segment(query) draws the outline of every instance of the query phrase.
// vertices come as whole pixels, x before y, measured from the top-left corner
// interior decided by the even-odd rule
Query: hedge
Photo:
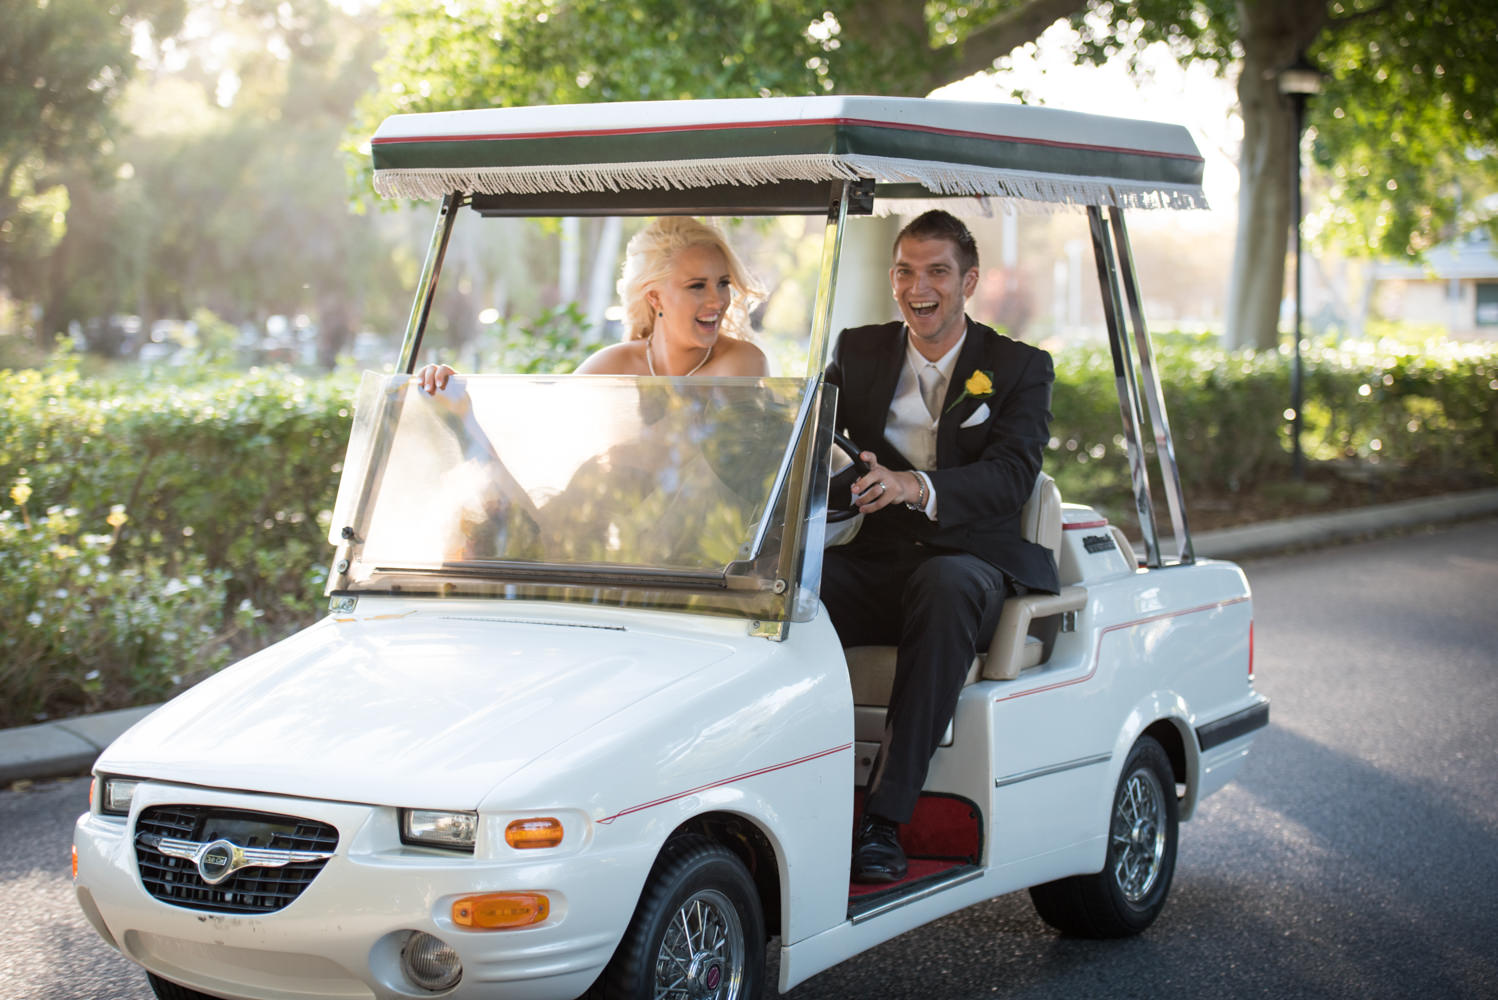
[[[239,656],[285,636],[319,614],[327,568],[326,523],[345,445],[355,380],[347,375],[310,381],[277,370],[196,378],[190,382],[82,379],[70,363],[42,371],[0,372],[0,483],[8,496],[0,497],[0,555],[8,569],[0,595],[0,620],[7,622],[0,648],[0,726],[63,713],[95,710],[162,696]]]
[[[1490,344],[1432,343],[1418,346],[1382,341],[1318,347],[1304,355],[1302,448],[1309,461],[1393,477],[1422,477],[1446,483],[1492,484],[1498,479],[1498,347]],[[1165,335],[1157,355],[1159,377],[1164,384],[1172,440],[1186,495],[1231,498],[1286,479],[1290,470],[1290,359],[1286,351],[1228,354],[1190,337]],[[1111,361],[1103,348],[1059,355],[1053,400],[1052,449],[1045,462],[1066,499],[1084,498],[1118,520],[1125,520],[1132,507],[1127,465],[1118,459],[1124,446]]]
[[[320,615],[330,549],[325,539],[358,378],[352,371],[310,380],[282,371],[183,374],[172,380],[84,378],[66,361],[41,370],[0,371],[0,557],[7,569],[0,590],[0,727],[157,699],[234,659],[290,633]],[[1317,349],[1306,357],[1305,453],[1313,462],[1345,461],[1407,475],[1498,482],[1498,350],[1451,344],[1422,350],[1382,343]],[[1243,494],[1286,477],[1289,363],[1281,353],[1228,355],[1184,337],[1165,337],[1158,361],[1187,497]],[[1102,350],[1082,349],[1058,355],[1052,441],[1046,464],[1067,499],[1086,500],[1122,521],[1131,507],[1111,362]]]

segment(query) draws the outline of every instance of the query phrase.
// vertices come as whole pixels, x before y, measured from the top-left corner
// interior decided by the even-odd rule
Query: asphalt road
[[[1498,622],[1498,519],[1245,564],[1254,590],[1259,689],[1273,698],[1272,720],[1238,781],[1207,801],[1183,831],[1172,899],[1155,927],[1133,940],[1103,943],[1062,939],[1039,922],[1023,893],[992,901],[919,929],[810,980],[787,995],[794,1000],[862,1000],[866,998],[1215,997],[1395,998],[1498,997]],[[86,783],[71,780],[0,793],[0,922],[8,932],[0,957],[0,999],[119,1000],[151,997],[140,972],[96,939],[73,904],[68,871],[70,828],[86,797]]]

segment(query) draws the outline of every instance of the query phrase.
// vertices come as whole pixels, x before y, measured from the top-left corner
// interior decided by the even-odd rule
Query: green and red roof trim
[[[913,99],[839,97],[667,102],[501,109],[396,116],[386,121],[371,142],[378,190],[387,195],[429,197],[455,190],[496,194],[617,190],[870,177],[879,183],[919,186],[934,196],[997,196],[1056,202],[1158,204],[1189,208],[1201,202],[1202,158],[1183,127],[1031,107]]]

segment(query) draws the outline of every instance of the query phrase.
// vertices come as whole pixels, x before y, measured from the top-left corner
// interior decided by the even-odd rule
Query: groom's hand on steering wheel
[[[920,481],[913,471],[894,471],[880,465],[874,453],[866,451],[858,456],[868,467],[868,472],[852,483],[853,498],[859,512],[866,514],[876,512],[890,505],[916,501],[920,493]]]

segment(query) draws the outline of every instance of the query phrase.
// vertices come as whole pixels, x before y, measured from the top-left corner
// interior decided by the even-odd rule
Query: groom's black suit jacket
[[[1049,436],[1049,406],[1054,372],[1047,352],[1013,340],[969,319],[967,334],[948,385],[937,432],[937,468],[926,470],[937,496],[937,522],[897,504],[867,516],[852,545],[862,548],[909,540],[977,555],[1032,590],[1054,593],[1059,589],[1058,571],[1051,551],[1020,537],[1020,513],[1035,484]],[[900,471],[913,466],[885,437],[885,424],[906,356],[907,336],[901,321],[842,330],[825,381],[839,387],[836,426],[864,450],[873,451],[884,466]],[[992,395],[962,398],[965,385],[975,372],[984,372],[992,381]],[[985,405],[988,414],[972,420]]]

